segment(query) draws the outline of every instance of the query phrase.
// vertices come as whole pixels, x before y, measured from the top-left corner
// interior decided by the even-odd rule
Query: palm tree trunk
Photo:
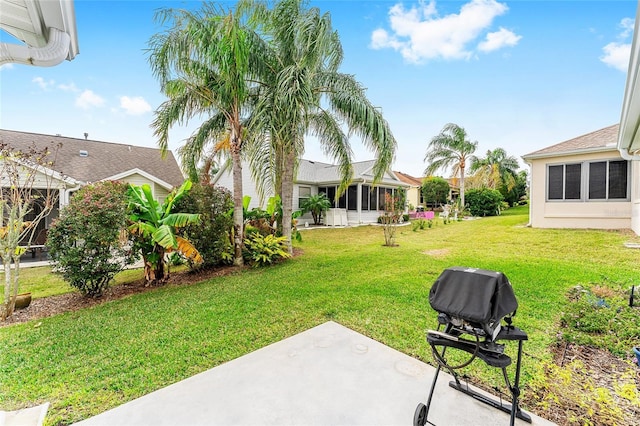
[[[461,208],[461,212],[464,212],[465,206],[465,184],[464,180],[465,176],[465,167],[461,165],[460,170],[460,190]]]
[[[283,211],[282,224],[282,232],[285,237],[289,254],[293,254],[292,243],[292,228],[293,196],[294,173],[296,156],[295,150],[292,148],[288,148],[285,153],[285,165],[283,170],[282,187],[282,207]]]
[[[282,185],[285,166],[285,162],[284,149],[282,145],[278,144],[275,151],[275,164],[274,189],[275,193],[279,196],[281,201],[283,205],[283,217],[284,215],[284,200],[283,185]],[[284,236],[283,225],[283,218],[277,222],[277,233]]]
[[[241,138],[240,133],[241,129],[236,129],[235,126],[232,126],[230,149],[232,158],[233,195],[234,207],[233,220],[234,218],[234,231],[233,235],[234,243],[234,265],[241,266],[244,264],[242,255],[243,243],[243,205],[242,166],[240,153],[241,147]]]

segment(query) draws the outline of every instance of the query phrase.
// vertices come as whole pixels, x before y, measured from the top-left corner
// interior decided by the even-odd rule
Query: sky
[[[367,90],[368,99],[381,110],[398,143],[393,169],[417,177],[423,175],[428,142],[449,122],[464,127],[470,140],[478,142],[477,156],[499,147],[518,158],[523,168],[527,168],[520,156],[616,123],[620,120],[632,36],[638,2],[631,0],[585,1],[504,1],[498,0],[432,1],[335,0],[311,1],[310,5],[329,13],[343,45],[344,55],[341,72],[352,74]],[[149,68],[147,50],[150,37],[164,28],[153,19],[158,8],[200,8],[201,1],[74,0],[80,53],[72,60],[48,69],[16,64],[0,67],[0,128],[80,138],[128,144],[155,147],[157,143],[150,126],[156,110],[165,99]],[[175,152],[200,123],[194,120],[186,126],[171,129],[169,148]],[[316,139],[307,139],[304,159],[333,163],[323,152]],[[351,141],[355,161],[371,160],[375,155],[356,139]],[[14,42],[3,32],[0,41]],[[218,2],[230,8],[234,2]]]

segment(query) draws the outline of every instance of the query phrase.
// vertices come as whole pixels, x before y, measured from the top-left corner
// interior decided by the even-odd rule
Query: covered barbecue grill
[[[522,348],[523,341],[528,339],[526,333],[511,324],[518,306],[511,284],[505,275],[499,272],[463,267],[452,267],[443,271],[430,290],[429,301],[432,308],[438,312],[438,329],[427,331],[427,341],[431,347],[433,355],[438,365],[426,404],[419,403],[414,416],[414,426],[423,426],[428,422],[427,418],[440,370],[445,367],[455,379],[448,384],[453,388],[462,392],[484,403],[511,414],[510,425],[514,425],[516,417],[531,423],[531,417],[519,409],[518,400],[520,392],[519,385]],[[462,384],[456,371],[468,365],[476,359],[480,359],[490,366],[500,368],[512,398],[510,405],[487,397]],[[506,369],[511,363],[511,358],[504,353],[504,345],[500,341],[518,341],[518,356],[516,364],[514,384],[512,386]],[[447,347],[468,352],[469,357],[466,361],[453,366],[446,358]]]

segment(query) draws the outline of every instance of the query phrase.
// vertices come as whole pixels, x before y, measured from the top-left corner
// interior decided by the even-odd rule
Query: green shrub
[[[124,231],[127,225],[127,201],[126,196],[127,184],[107,181],[88,185],[76,192],[65,209],[61,211],[60,216],[52,225],[48,233],[47,244],[53,263],[53,268],[72,286],[78,289],[83,295],[97,297],[101,295],[113,277],[127,265],[132,264],[135,260],[131,242],[127,238],[128,234]]]
[[[207,184],[194,183],[188,193],[174,204],[174,210],[189,213],[195,213],[200,215],[200,222],[196,224],[190,224],[181,230],[181,235],[191,241],[203,258],[203,264],[195,265],[192,261],[188,262],[191,269],[205,267],[213,267],[232,261],[232,245],[230,237],[230,231],[233,226],[233,218],[230,213],[233,208],[233,201],[231,193],[226,189]]]
[[[450,186],[447,180],[441,177],[432,176],[425,179],[422,184],[421,189],[426,204],[434,206],[446,203],[450,190]]]
[[[498,214],[503,198],[502,194],[497,190],[486,188],[481,188],[479,189],[471,189],[465,192],[465,199],[468,205],[470,212],[473,216],[494,216]]]
[[[286,237],[278,237],[272,234],[264,236],[258,232],[252,232],[244,239],[245,251],[245,260],[255,266],[263,266],[270,265],[282,259],[290,258],[286,242]]]

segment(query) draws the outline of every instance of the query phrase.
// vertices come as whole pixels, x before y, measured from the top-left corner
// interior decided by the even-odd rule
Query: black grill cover
[[[499,272],[461,267],[452,267],[443,271],[431,288],[429,298],[430,305],[436,311],[445,313],[452,317],[461,319],[482,325],[489,324],[499,321],[505,316],[515,312],[518,306],[511,284],[505,275]]]

